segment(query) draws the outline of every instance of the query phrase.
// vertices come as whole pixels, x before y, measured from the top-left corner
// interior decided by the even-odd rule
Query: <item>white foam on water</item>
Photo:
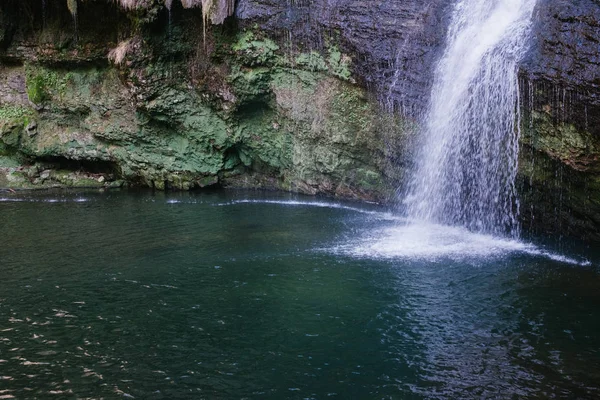
[[[391,221],[396,224],[367,232],[357,238],[322,250],[359,258],[386,259],[407,259],[431,261],[446,259],[454,260],[497,259],[516,254],[522,254],[545,258],[571,265],[588,266],[592,263],[587,260],[568,257],[519,240],[472,232],[463,227],[426,223],[408,223],[407,219],[388,212],[369,210],[336,203],[320,201],[242,199],[213,205],[218,206],[226,206],[240,204],[272,204],[286,206],[296,206],[340,209],[360,213],[382,221]]]
[[[556,261],[576,265],[586,266],[592,264],[587,260],[580,260],[555,253],[544,249],[530,243],[523,242],[518,240],[471,232],[462,227],[420,223],[387,227],[372,232],[368,232],[359,238],[340,245],[335,246],[328,250],[338,253],[360,258],[399,259],[406,259],[430,261],[437,261],[447,259],[456,261],[497,259],[516,254],[522,254],[547,258]]]
[[[569,257],[556,253],[551,252],[540,248],[534,247],[526,253],[530,255],[543,257],[559,262],[576,265],[583,266],[591,266],[592,262],[586,259],[577,259]]]

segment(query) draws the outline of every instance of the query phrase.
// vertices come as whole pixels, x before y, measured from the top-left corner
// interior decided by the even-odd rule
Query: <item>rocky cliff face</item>
[[[226,18],[223,25],[207,26],[201,8],[184,8],[180,1],[144,0],[141,8],[126,9],[108,0],[79,1],[75,20],[66,1],[6,0],[0,4],[0,187],[55,185],[119,185],[123,183],[182,189],[214,185],[271,188],[375,200],[390,200],[410,161],[410,140],[426,107],[435,63],[442,50],[452,0],[373,0],[237,0],[234,17]],[[521,209],[528,228],[600,239],[600,130],[600,5],[597,0],[551,0],[538,3],[531,48],[521,68],[523,126],[520,183],[523,203]]]
[[[600,241],[600,2],[593,0],[581,0],[573,1],[554,0],[539,3],[535,15],[532,47],[523,63],[521,74],[523,121],[523,130],[521,158],[522,213],[526,220],[526,225],[536,231],[559,232],[564,235],[577,235]]]
[[[425,105],[434,61],[443,39],[446,0],[438,0],[424,5],[417,1],[380,1],[368,5],[360,1],[309,1],[239,0],[235,16],[218,27],[202,26],[207,19],[200,9],[181,7],[203,2],[121,1],[92,0],[75,2],[77,13],[73,15],[73,1],[8,0],[0,5],[2,77],[0,95],[4,174],[0,186],[70,185],[78,179],[68,169],[107,171],[100,185],[134,183],[160,188],[185,188],[210,185],[264,187],[378,200],[389,199],[400,182],[408,157],[408,139]],[[88,186],[98,172],[78,177]],[[381,109],[401,111],[397,117]]]
[[[443,45],[449,12],[453,0],[434,0],[425,2],[416,0],[378,0],[369,2],[354,0],[299,0],[295,1],[267,0],[239,0],[236,15],[242,26],[258,23],[262,29],[283,37],[288,36],[292,47],[307,48],[319,48],[332,39],[353,57],[355,73],[361,84],[377,94],[381,103],[389,109],[394,109],[411,118],[418,118],[427,105],[431,78],[436,60]]]
[[[395,156],[403,153],[404,136],[410,133],[410,125],[378,111],[365,89],[356,83],[353,72],[353,57],[341,51],[333,40],[317,50],[285,48],[283,41],[253,26],[237,28],[234,21],[219,27],[202,26],[205,19],[200,9],[185,9],[175,1],[169,12],[159,0],[133,10],[126,10],[110,1],[81,1],[75,18],[65,3],[33,1],[4,1],[0,8],[0,19],[3,23],[0,83],[0,105],[1,167],[0,186],[29,187],[64,185],[118,186],[124,182],[162,189],[184,189],[209,186],[271,188],[373,200],[384,200],[398,181]]]

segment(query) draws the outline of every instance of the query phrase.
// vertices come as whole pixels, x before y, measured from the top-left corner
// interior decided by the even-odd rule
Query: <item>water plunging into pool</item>
[[[405,201],[409,219],[420,223],[463,227],[472,232],[518,238],[518,202],[514,182],[517,171],[519,121],[517,68],[520,59],[527,48],[527,42],[535,0],[459,0],[454,9],[447,37],[446,49],[436,69],[430,103],[413,179],[408,188]]]

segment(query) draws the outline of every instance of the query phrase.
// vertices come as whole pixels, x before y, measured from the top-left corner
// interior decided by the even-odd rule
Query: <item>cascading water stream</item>
[[[407,191],[405,202],[410,220],[464,226],[472,231],[503,235],[518,236],[518,202],[514,182],[517,171],[518,141],[519,136],[518,79],[517,74],[518,62],[526,50],[535,0],[459,0],[454,9],[445,52],[437,67],[421,148],[414,177]]]
[[[168,14],[168,35],[169,41],[171,40],[172,26],[172,4],[173,0],[165,0],[165,7],[167,8]]]

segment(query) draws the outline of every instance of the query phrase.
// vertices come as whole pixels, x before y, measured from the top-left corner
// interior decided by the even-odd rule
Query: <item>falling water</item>
[[[172,4],[173,0],[165,0],[165,7],[167,8],[168,14],[168,35],[169,41],[171,40],[172,22]]]
[[[78,0],[67,0],[67,7],[72,16],[74,25],[74,41],[76,45],[78,41]]]
[[[46,0],[42,0],[42,28],[45,29],[46,27]]]
[[[417,170],[405,200],[409,217],[415,220],[452,225],[462,225],[473,231],[516,236],[518,232],[518,203],[514,183],[517,167],[519,126],[517,64],[525,51],[535,0],[459,0],[454,9],[445,52],[437,67],[422,145],[417,164]]]

